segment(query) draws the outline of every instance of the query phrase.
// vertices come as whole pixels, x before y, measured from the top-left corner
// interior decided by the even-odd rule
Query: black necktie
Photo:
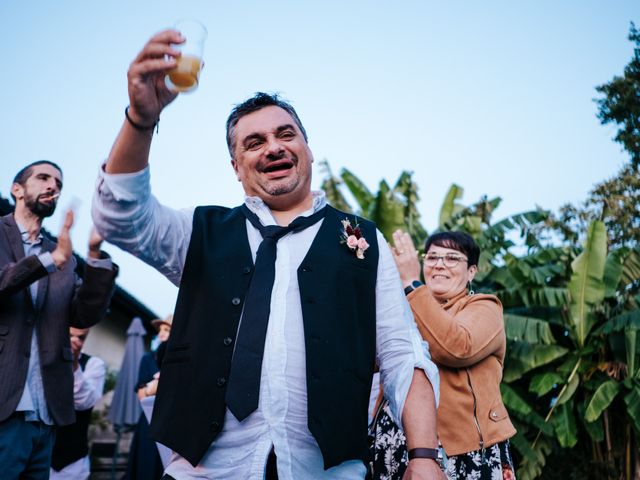
[[[318,222],[325,215],[326,207],[307,217],[297,217],[288,227],[272,226],[263,226],[256,215],[244,205],[240,209],[253,226],[259,230],[263,239],[257,251],[254,272],[244,303],[244,307],[233,356],[226,396],[226,404],[238,421],[242,421],[258,407],[261,370],[267,328],[270,312],[271,295],[275,276],[275,263],[277,251],[277,241],[289,232],[298,232]]]

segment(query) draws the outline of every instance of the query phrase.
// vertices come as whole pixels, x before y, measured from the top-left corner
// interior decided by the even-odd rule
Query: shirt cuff
[[[139,202],[141,198],[150,195],[150,170],[148,166],[138,172],[111,174],[104,172],[104,163],[99,171],[97,182],[97,190],[100,195],[104,195],[111,196],[115,201],[132,202]]]
[[[57,268],[50,252],[45,252],[38,255],[38,258],[48,273],[52,273],[56,272]]]
[[[101,268],[105,269],[110,270],[112,269],[113,265],[111,258],[108,258],[96,259],[92,257],[87,257],[86,260],[87,265],[88,265],[95,268]]]

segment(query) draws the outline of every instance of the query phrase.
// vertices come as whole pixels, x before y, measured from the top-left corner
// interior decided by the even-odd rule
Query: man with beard
[[[104,317],[114,288],[117,268],[100,248],[103,239],[95,232],[90,235],[88,256],[83,281],[76,274],[76,261],[73,256],[70,229],[73,223],[73,211],[68,211],[56,242],[41,232],[42,220],[54,213],[62,187],[62,171],[54,162],[43,160],[31,163],[18,172],[11,187],[11,195],[15,203],[14,213],[0,218],[0,462],[3,478],[47,479],[49,475],[55,428],[75,422],[73,390],[73,354],[70,346],[69,327],[88,328]]]
[[[151,422],[151,437],[175,451],[165,472],[165,478],[188,479],[204,478],[363,479],[366,473],[368,404],[376,361],[396,420],[402,420],[410,448],[415,450],[405,478],[443,478],[434,457],[437,447],[435,413],[439,374],[416,330],[389,247],[374,223],[328,206],[323,192],[311,192],[312,157],[304,127],[292,106],[275,95],[259,93],[234,108],[227,121],[227,142],[234,171],[246,194],[245,204],[237,207],[208,206],[176,211],[160,204],[150,193],[148,160],[153,131],[162,109],[177,97],[163,82],[167,71],[176,66],[179,52],[170,45],[185,42],[179,31],[168,30],[153,36],[130,66],[128,74],[130,107],[125,110],[125,121],[99,176],[92,214],[97,228],[108,240],[155,267],[180,288]]]

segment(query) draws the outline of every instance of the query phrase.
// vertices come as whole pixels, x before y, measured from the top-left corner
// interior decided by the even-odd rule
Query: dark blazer
[[[88,328],[104,318],[115,286],[117,266],[110,270],[86,266],[83,282],[76,274],[76,261],[73,257],[62,269],[49,274],[36,256],[25,257],[21,235],[13,216],[13,213],[0,218],[0,421],[6,420],[15,410],[23,392],[27,375],[33,329],[36,328],[45,396],[50,414],[56,425],[66,425],[74,422],[72,355],[69,337],[69,327]],[[43,234],[42,251],[53,251],[57,245]],[[38,281],[38,294],[34,305],[29,287],[34,281]]]

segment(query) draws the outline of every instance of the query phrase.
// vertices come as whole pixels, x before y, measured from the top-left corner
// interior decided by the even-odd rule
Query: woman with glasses
[[[445,469],[448,479],[515,479],[508,439],[516,433],[502,400],[500,390],[506,345],[502,306],[497,296],[485,294],[474,294],[470,284],[476,274],[480,251],[474,240],[467,233],[447,231],[434,234],[427,239],[422,270],[425,283],[420,282],[421,268],[417,252],[409,235],[397,230],[393,236],[394,243],[393,254],[417,325],[424,339],[428,342],[433,360],[439,366],[441,383],[438,416],[438,433],[440,442],[448,458]]]

